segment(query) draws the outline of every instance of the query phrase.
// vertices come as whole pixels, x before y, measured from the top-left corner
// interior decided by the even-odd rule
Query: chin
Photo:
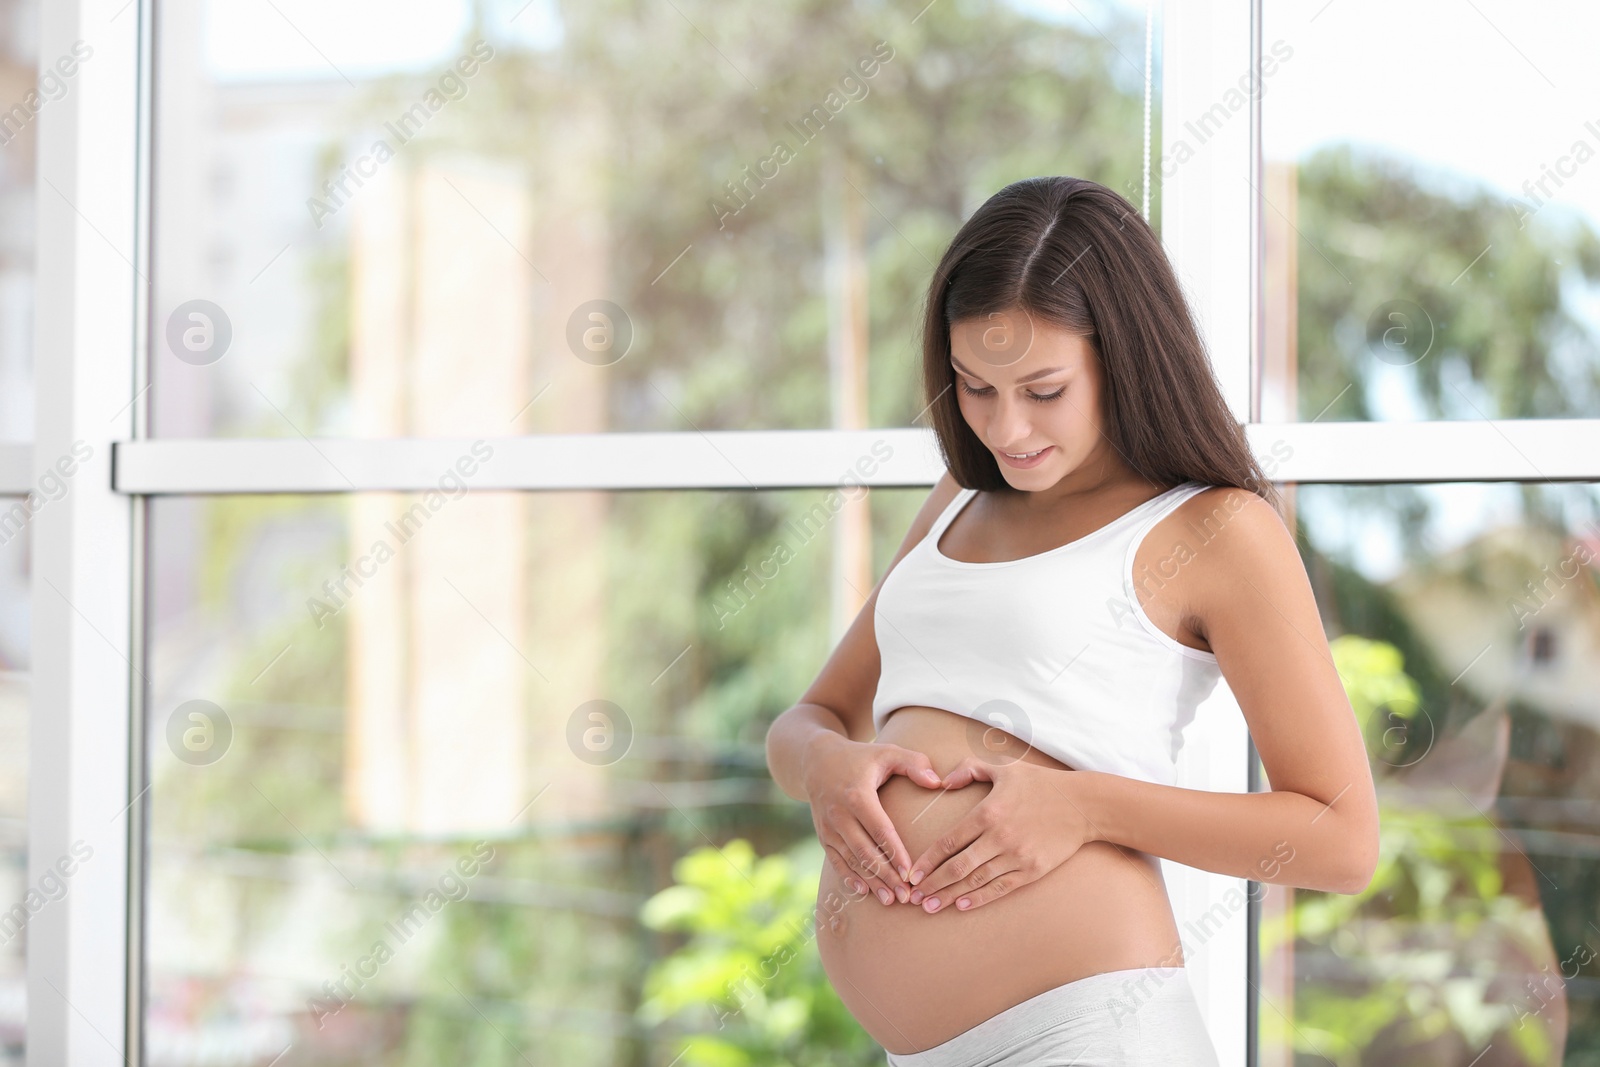
[[[1013,488],[1019,491],[1036,492],[1050,489],[1076,468],[1075,464],[1066,462],[1059,456],[1050,457],[1047,462],[1037,467],[1025,469],[1018,469],[1008,466],[1005,461],[997,456],[996,461],[1004,480]]]

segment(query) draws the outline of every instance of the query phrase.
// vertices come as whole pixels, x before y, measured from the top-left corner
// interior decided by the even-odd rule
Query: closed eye
[[[974,389],[967,385],[965,381],[958,378],[958,383],[963,391],[969,395],[977,397],[981,397],[993,395],[994,391],[992,387],[986,387],[982,389]],[[1064,394],[1066,386],[1064,386],[1052,394],[1041,395],[1027,390],[1026,394],[1030,399],[1040,402],[1049,402],[1060,398]]]

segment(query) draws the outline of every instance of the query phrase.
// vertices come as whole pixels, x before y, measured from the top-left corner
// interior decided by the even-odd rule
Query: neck
[[[1079,508],[1085,500],[1110,495],[1151,496],[1163,488],[1134,471],[1118,458],[1094,457],[1070,471],[1049,487],[1037,490],[1016,490],[1017,506],[1029,511],[1048,513],[1060,508]]]

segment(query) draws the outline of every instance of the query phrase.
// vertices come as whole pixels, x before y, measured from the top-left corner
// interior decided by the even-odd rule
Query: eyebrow
[[[1026,384],[1049,375],[1063,372],[1069,368],[1056,367],[1058,368],[1049,368],[1035,372],[1017,380],[1017,384]],[[957,369],[971,377],[978,378],[969,371],[952,355],[951,362]]]

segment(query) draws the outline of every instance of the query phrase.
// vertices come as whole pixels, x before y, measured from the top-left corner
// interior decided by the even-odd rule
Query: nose
[[[1002,394],[993,410],[990,426],[990,438],[996,447],[1004,451],[1015,453],[1023,451],[1034,445],[1030,413],[1024,406],[1025,401]]]

